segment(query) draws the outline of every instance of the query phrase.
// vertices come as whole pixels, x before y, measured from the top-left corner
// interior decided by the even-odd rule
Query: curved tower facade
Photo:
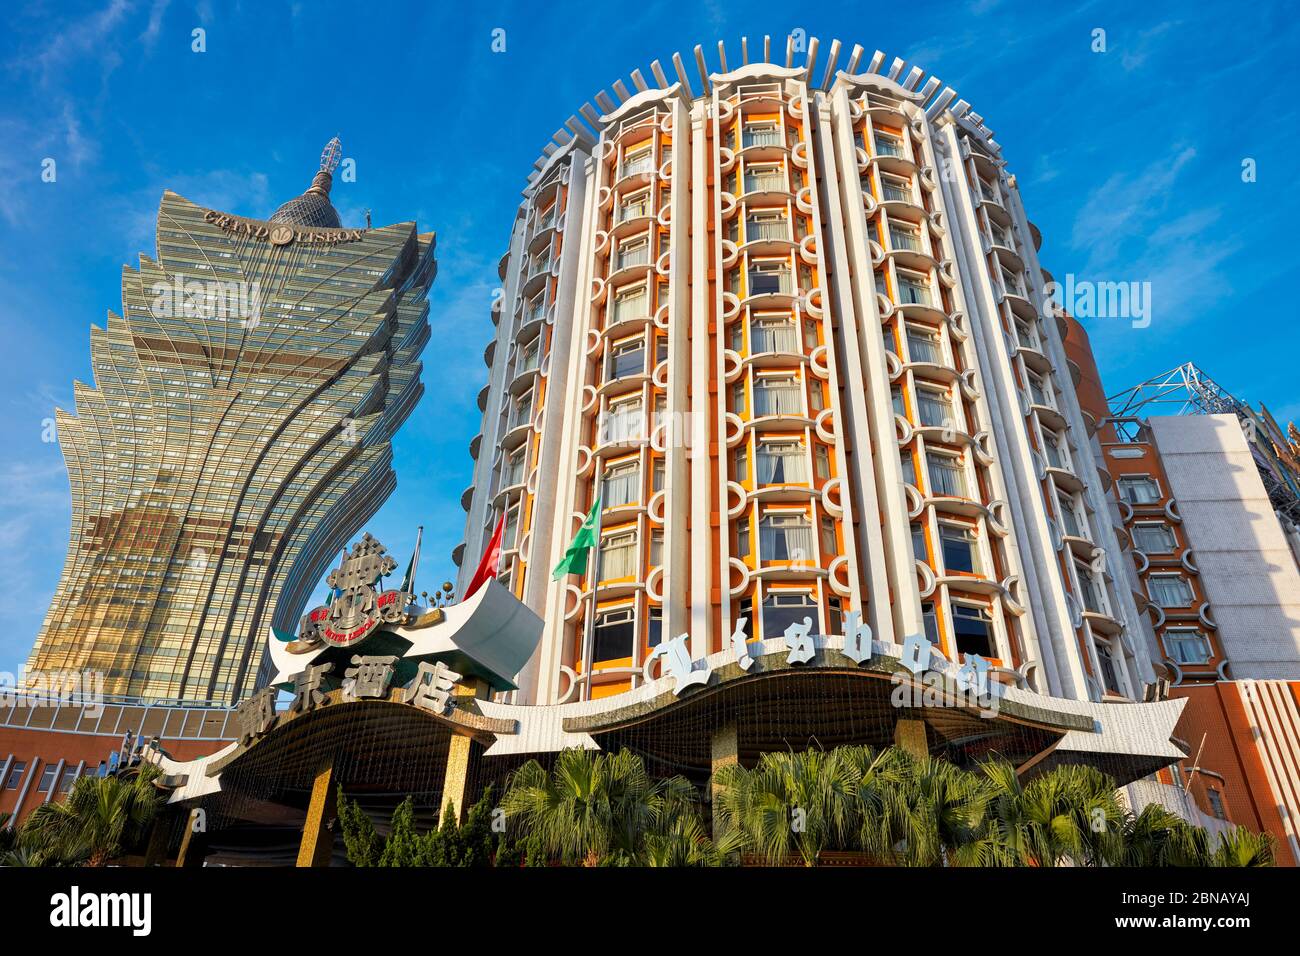
[[[675,54],[671,80],[658,61],[583,105],[535,163],[500,270],[504,286],[490,346],[473,485],[465,493],[467,539],[456,555],[466,579],[502,515],[505,520],[500,579],[546,620],[540,649],[519,679],[519,701],[544,703],[604,696],[640,685],[650,653],[664,639],[687,633],[693,659],[722,649],[734,630],[769,639],[807,618],[817,634],[840,634],[850,611],[869,623],[877,640],[899,644],[922,633],[952,661],[971,653],[992,660],[1002,680],[1068,699],[1140,698],[1153,676],[1145,625],[1118,559],[1121,543],[1063,345],[1064,316],[1048,305],[1037,231],[1026,216],[1013,175],[983,118],[923,69],[833,42],[822,59],[817,39],[781,55],[766,41],[718,51],[715,64],[697,46],[693,71]],[[551,576],[586,513],[600,501],[599,559],[582,575]]]
[[[429,336],[427,293],[435,273],[434,236],[406,223],[371,229],[342,229],[328,194],[340,147],[332,141],[311,188],[265,220],[251,220],[204,208],[168,191],[159,210],[156,256],[122,270],[123,311],[90,332],[96,385],[75,384],[76,415],[58,411],[58,434],[69,472],[73,508],[71,539],[62,577],[28,664],[28,672],[97,671],[103,675],[103,692],[147,698],[235,702],[255,685],[268,627],[292,636],[306,601],[329,563],[396,487],[390,440],[422,394],[420,355]]]

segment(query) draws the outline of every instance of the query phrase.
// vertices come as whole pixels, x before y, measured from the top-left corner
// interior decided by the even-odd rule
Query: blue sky
[[[440,274],[431,298],[434,341],[426,353],[426,396],[396,440],[399,489],[369,527],[404,563],[416,523],[427,526],[421,581],[426,587],[451,575],[449,550],[462,536],[461,491],[471,479],[467,441],[474,435],[496,271],[527,170],[552,132],[597,90],[658,58],[724,38],[736,57],[739,35],[783,37],[793,29],[903,57],[951,84],[988,119],[1044,237],[1043,264],[1058,276],[1151,282],[1153,314],[1147,329],[1116,320],[1094,322],[1090,329],[1108,391],[1114,392],[1191,358],[1239,396],[1267,403],[1281,418],[1300,417],[1300,395],[1292,385],[1297,352],[1294,236],[1300,27],[1285,3],[1080,3],[1054,12],[1047,3],[808,3],[795,21],[789,3],[485,4],[205,2],[170,0],[63,1],[10,6],[0,17],[0,442],[0,670],[17,671],[30,649],[61,569],[69,519],[66,474],[58,447],[41,439],[55,405],[71,409],[72,380],[91,381],[87,330],[120,304],[120,268],[153,248],[153,226],[162,190],[169,187],[203,205],[260,218],[308,185],[323,143],[337,133],[357,167],[356,183],[338,183],[333,196],[347,225],[411,220],[439,233]],[[40,181],[45,157],[57,160],[57,182]],[[1258,182],[1241,182],[1245,158],[1257,161]],[[191,52],[193,29],[206,30],[207,52]],[[1094,29],[1106,30],[1106,53],[1091,51]],[[496,28],[505,29],[506,52],[490,49]]]

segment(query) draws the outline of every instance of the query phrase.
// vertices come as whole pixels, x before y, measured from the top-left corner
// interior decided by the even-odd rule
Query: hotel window
[[[1085,609],[1090,612],[1100,614],[1108,614],[1102,591],[1098,584],[1095,576],[1089,567],[1076,561],[1075,568],[1082,599]]]
[[[638,502],[640,498],[640,464],[634,460],[612,465],[606,472],[603,481],[602,508],[618,507]]]
[[[885,276],[882,272],[876,272],[874,276],[875,287],[878,294],[889,299],[887,280]]]
[[[949,394],[944,390],[922,386],[917,388],[918,412],[921,426],[951,428],[955,427],[955,420]]]
[[[782,167],[777,165],[746,166],[744,178],[744,188],[746,193],[766,191],[786,191],[785,179]]]
[[[517,499],[507,507],[505,524],[503,528],[502,549],[509,550],[515,548],[521,507],[521,501]]]
[[[67,767],[63,772],[60,778],[58,786],[58,792],[62,794],[68,794],[72,789],[78,776],[77,767]]]
[[[979,192],[982,199],[1000,204],[999,193],[996,185],[987,181],[982,178],[978,178],[979,187]]]
[[[617,269],[621,269],[635,266],[646,265],[649,261],[649,243],[647,237],[641,237],[630,241],[621,242],[618,247],[617,258]]]
[[[663,563],[663,552],[664,532],[661,530],[653,530],[650,536],[649,559],[649,563],[651,567],[660,567]]]
[[[803,483],[807,481],[806,456],[802,443],[797,441],[764,440],[759,442],[756,459],[758,484],[767,484]]]
[[[1031,326],[1026,322],[1018,320],[1015,323],[1017,331],[1017,337],[1021,346],[1037,350],[1037,341]]]
[[[519,374],[535,370],[540,366],[541,336],[539,335],[522,347],[520,363]]]
[[[742,136],[742,148],[757,146],[761,147],[781,145],[781,137],[779,127],[774,123],[747,123],[743,125]]]
[[[812,379],[809,384],[809,405],[810,411],[813,415],[825,409],[825,398],[822,385],[819,381]]]
[[[891,388],[891,400],[893,409],[897,416],[907,419],[906,404],[903,392],[902,386],[894,384]]]
[[[514,401],[510,421],[510,428],[532,423],[532,408],[533,390],[529,389]]]
[[[1062,440],[1059,435],[1044,428],[1042,432],[1044,445],[1044,450],[1048,463],[1052,467],[1069,471],[1069,465],[1063,453]]]
[[[1161,497],[1158,483],[1153,478],[1142,476],[1125,476],[1118,479],[1118,484],[1121,497],[1124,501],[1130,504],[1148,504],[1157,502]]]
[[[882,198],[886,201],[912,202],[912,190],[910,180],[888,174],[881,173]]]
[[[633,608],[626,607],[596,615],[593,645],[593,662],[617,660],[632,657],[635,640],[635,630]]]
[[[661,364],[667,361],[669,347],[667,334],[655,335],[655,358],[656,364]]]
[[[1001,272],[1004,287],[1007,293],[1016,295],[1021,297],[1025,297],[1025,292],[1023,282],[1020,275],[1002,267]]]
[[[1164,633],[1163,642],[1170,657],[1179,664],[1204,664],[1210,660],[1210,648],[1207,640],[1202,632],[1194,628],[1169,628]]]
[[[777,514],[766,514],[760,521],[760,557],[766,561],[806,561],[812,552],[811,529],[807,517],[802,514]]]
[[[600,550],[600,580],[604,581],[632,577],[636,572],[636,551],[637,536],[635,531],[622,531],[609,534],[602,538]]]
[[[1099,640],[1094,642],[1097,654],[1103,685],[1107,691],[1117,694],[1122,694],[1119,684],[1115,663],[1110,644]]]
[[[843,626],[842,603],[841,599],[837,597],[830,597],[828,601],[828,633],[838,635],[843,634]]]
[[[818,617],[818,609],[810,594],[803,592],[770,592],[763,599],[763,638],[770,639],[784,635],[791,625],[802,624],[807,618],[811,627],[810,633],[819,634]]]
[[[759,240],[782,240],[790,238],[788,223],[782,212],[778,211],[754,211],[745,220],[745,238],[747,242]]]
[[[916,304],[928,306],[932,304],[928,278],[920,274],[907,272],[900,270],[897,273],[900,300],[901,304]]]
[[[1162,608],[1188,607],[1192,604],[1194,597],[1192,589],[1188,581],[1179,574],[1151,574],[1147,582],[1148,591],[1152,601]]]
[[[734,383],[731,388],[732,410],[738,414],[742,414],[745,409],[745,382],[743,377]]]
[[[526,445],[519,448],[508,457],[503,477],[503,487],[510,487],[523,483],[527,451]]]
[[[651,648],[657,647],[662,642],[663,624],[663,609],[659,607],[650,607],[648,614],[648,622],[647,645]]]
[[[644,339],[638,338],[615,344],[609,355],[607,367],[607,380],[614,380],[645,373],[645,348]]]
[[[821,521],[821,545],[823,556],[833,556],[839,554],[839,549],[834,520],[829,517],[823,517]]]
[[[898,462],[902,467],[902,479],[904,483],[913,486],[917,486],[917,459],[911,457],[911,451],[905,449],[898,453]]]
[[[748,456],[748,446],[743,442],[733,451],[733,478],[739,482],[743,482],[749,479]]]
[[[758,376],[754,383],[754,416],[785,415],[799,415],[803,412],[798,380],[793,376]]]
[[[817,348],[820,343],[817,322],[813,320],[805,320],[803,324],[804,332],[804,346],[806,350],[811,351]]]
[[[5,785],[5,789],[13,790],[18,788],[26,768],[26,763],[23,761],[14,761],[10,767],[8,776]]]
[[[642,319],[648,317],[648,296],[646,284],[642,283],[633,287],[627,288],[620,288],[614,296],[611,325],[630,320]]]
[[[902,139],[898,137],[878,130],[874,132],[875,154],[882,156],[900,157],[904,156]]]
[[[650,215],[650,191],[648,188],[629,195],[621,201],[619,208],[618,222],[622,223],[632,219],[644,217]]]
[[[889,222],[890,248],[896,250],[922,251],[920,233],[918,229],[899,222]]]
[[[936,608],[934,602],[923,602],[922,607],[923,627],[925,636],[929,642],[937,646],[941,645]]]
[[[652,464],[652,492],[657,492],[663,490],[665,482],[665,475],[666,463],[664,458],[655,458]]]
[[[1217,819],[1223,821],[1227,820],[1226,813],[1222,797],[1219,791],[1216,788],[1210,787],[1206,789],[1207,799],[1210,805],[1212,815]]]
[[[58,767],[54,764],[47,764],[43,772],[37,787],[37,793],[47,793],[51,791],[54,786]]]
[[[959,459],[954,456],[932,453],[928,455],[928,472],[932,494],[940,496],[969,498],[964,470]]]
[[[795,353],[799,352],[794,324],[790,318],[760,318],[751,322],[750,332],[752,353],[776,352]]]
[[[986,658],[994,658],[991,616],[984,606],[953,602],[952,607],[953,625],[956,641],[957,650],[963,654],[973,654]]]
[[[919,524],[912,524],[910,527],[910,534],[914,557],[918,560],[928,563],[928,547],[927,547],[925,530],[923,526]]]
[[[738,522],[736,529],[736,556],[742,558],[751,556],[752,551],[751,546],[750,527],[748,517],[743,517]]]
[[[1171,553],[1177,549],[1176,537],[1171,527],[1158,523],[1137,523],[1133,529],[1133,537],[1136,548],[1145,553],[1152,554]]]
[[[935,332],[909,324],[906,328],[906,334],[909,354],[911,362],[922,362],[932,364],[943,364],[941,357],[939,338]]]
[[[816,477],[821,480],[829,479],[831,475],[830,452],[828,447],[818,443],[814,448],[814,464]]]
[[[757,636],[757,629],[755,619],[753,613],[753,601],[752,597],[745,597],[740,600],[737,605],[736,614],[733,621],[733,628],[742,620],[747,623],[747,633],[751,639]]]
[[[883,347],[886,352],[892,352],[896,354],[900,351],[896,344],[893,330],[888,327],[884,327],[881,334]]]
[[[619,179],[635,175],[647,175],[652,171],[653,159],[650,142],[646,142],[629,148],[624,155]]]
[[[963,526],[941,523],[939,527],[939,533],[943,555],[944,567],[947,572],[981,573],[977,544],[974,530]]]
[[[525,322],[529,323],[544,319],[546,311],[545,293],[541,293],[527,303],[526,310]]]
[[[642,401],[640,394],[635,394],[614,399],[609,401],[602,423],[601,438],[602,443],[623,443],[643,437],[645,431]]]
[[[556,220],[558,206],[558,202],[552,202],[546,209],[538,212],[535,230],[535,234],[553,226]]]
[[[749,262],[748,279],[748,294],[752,296],[768,294],[789,294],[792,288],[788,261],[780,260],[759,260]]]
[[[1061,493],[1058,497],[1060,515],[1065,534],[1076,537],[1087,537],[1081,533],[1081,529],[1072,499]]]
[[[1032,403],[1048,407],[1052,407],[1051,403],[1048,399],[1043,379],[1033,373],[1028,373],[1027,377]]]
[[[529,275],[534,276],[547,270],[550,266],[550,247],[542,250],[530,257],[529,264]]]

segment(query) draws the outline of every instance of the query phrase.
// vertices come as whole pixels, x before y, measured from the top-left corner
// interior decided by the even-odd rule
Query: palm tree
[[[1220,834],[1217,845],[1210,858],[1210,865],[1221,867],[1269,867],[1275,865],[1275,860],[1273,839],[1269,834],[1256,834],[1242,827],[1236,827]]]
[[[716,782],[722,787],[717,799],[729,831],[733,829],[742,834],[747,847],[770,865],[778,865],[797,852],[805,866],[815,866],[822,850],[844,846],[851,838],[857,818],[857,764],[841,750],[812,749],[801,752],[765,753],[752,770],[735,763],[722,768]]]
[[[837,749],[848,768],[854,787],[855,804],[853,808],[855,831],[851,836],[854,846],[875,860],[883,862],[892,859],[898,842],[898,795],[914,761],[910,754],[900,748],[890,747],[878,750],[868,746],[848,745]]]
[[[20,846],[53,861],[99,867],[120,856],[143,837],[154,818],[163,799],[152,782],[159,772],[154,767],[145,767],[129,779],[119,776],[99,777],[85,776],[78,779],[65,801],[45,803],[35,809],[25,823],[19,838]]]
[[[531,760],[512,775],[501,803],[507,817],[537,840],[547,855],[564,863],[591,866],[603,864],[640,865],[651,837],[663,838],[656,845],[656,859],[698,857],[702,829],[696,833],[675,820],[697,814],[695,789],[681,776],[653,782],[639,756],[632,752],[598,753],[572,748],[559,753],[551,772]],[[696,857],[686,851],[692,843],[696,845]]]
[[[988,788],[980,778],[944,760],[927,757],[916,759],[902,751],[895,751],[902,755],[903,773],[893,792],[893,802],[890,824],[892,862],[913,866],[948,865],[953,852],[976,841],[980,832],[990,794]]]
[[[735,831],[722,835],[716,843],[709,836],[703,821],[698,814],[681,814],[673,819],[666,832],[647,834],[637,860],[638,864],[650,867],[678,867],[721,866],[742,846],[743,837]]]
[[[1119,861],[1122,865],[1141,867],[1170,866],[1212,866],[1212,856],[1208,835],[1202,828],[1194,826],[1158,804],[1149,804],[1136,814],[1129,814],[1123,829],[1123,847]]]
[[[968,865],[1055,866],[1064,863],[1095,865],[1114,862],[1122,857],[1125,814],[1116,797],[1113,780],[1091,767],[1063,764],[1023,784],[1013,765],[1003,760],[993,760],[980,766],[989,787],[983,825],[975,839],[958,849],[958,860]]]

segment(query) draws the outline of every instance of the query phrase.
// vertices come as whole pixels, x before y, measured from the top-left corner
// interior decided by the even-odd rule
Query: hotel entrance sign
[[[323,642],[335,647],[350,647],[356,645],[378,629],[381,623],[403,623],[406,619],[405,609],[413,596],[397,590],[377,591],[376,587],[382,577],[396,569],[396,562],[388,555],[383,545],[367,533],[344,557],[339,567],[330,573],[326,581],[333,590],[333,598],[329,604],[315,608],[303,617],[299,639],[308,644]]]

